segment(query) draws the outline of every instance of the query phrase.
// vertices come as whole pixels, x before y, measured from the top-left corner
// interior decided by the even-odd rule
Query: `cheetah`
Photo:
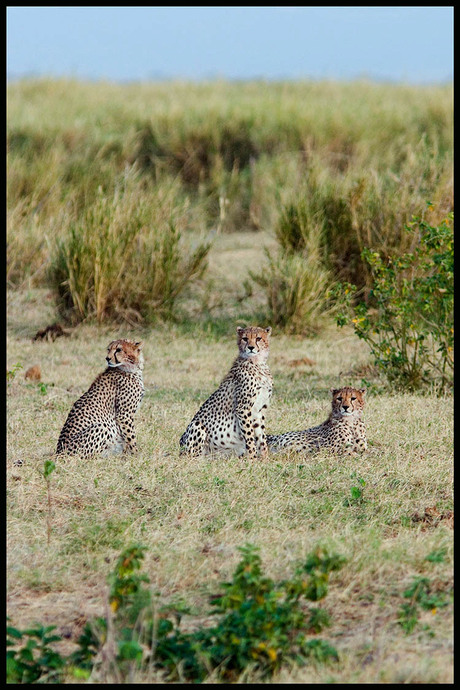
[[[217,389],[203,404],[193,418],[180,440],[181,453],[189,453],[194,456],[205,455],[218,451],[226,453],[235,452],[239,457],[247,451],[249,459],[266,458],[268,454],[265,432],[265,416],[271,397],[273,380],[268,366],[266,362],[269,354],[269,340],[272,328],[250,327],[237,327],[237,342],[239,353],[229,371]]]
[[[367,449],[367,442],[365,426],[361,418],[364,406],[364,400],[366,389],[358,389],[351,387],[344,387],[339,389],[331,389],[332,397],[332,410],[327,420],[319,425],[303,431],[292,431],[277,435],[267,435],[267,442],[270,450],[277,451],[288,449],[310,452],[324,448],[336,454],[343,454],[350,455],[363,452]]]
[[[142,343],[124,339],[120,339],[111,342],[108,347],[106,370],[98,375],[88,390],[74,404],[61,431],[57,445],[56,454],[78,455],[85,457],[98,453],[106,455],[110,453],[135,453],[137,449],[133,418],[141,402],[144,392],[142,373],[144,362],[142,350]]]

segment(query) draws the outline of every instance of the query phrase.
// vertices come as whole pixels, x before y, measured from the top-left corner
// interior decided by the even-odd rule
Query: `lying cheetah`
[[[141,343],[122,339],[110,342],[106,359],[108,366],[106,370],[98,375],[88,390],[74,404],[60,433],[56,454],[77,454],[85,457],[97,453],[137,452],[133,419],[142,399],[144,392],[142,373],[144,362]]]
[[[345,454],[349,455],[365,451],[367,447],[366,430],[361,417],[364,405],[364,397],[367,389],[358,389],[350,387],[345,387],[338,389],[331,389],[332,397],[332,410],[327,420],[319,425],[303,431],[292,431],[277,435],[267,435],[267,442],[270,450],[280,450],[287,448],[299,451],[312,452],[321,448],[325,448],[336,454]]]
[[[267,457],[268,452],[265,434],[265,412],[268,407],[272,390],[272,377],[266,362],[269,354],[269,338],[272,328],[249,327],[245,328],[237,327],[237,341],[239,353],[230,370],[217,389],[204,403],[193,418],[180,440],[181,452],[196,455],[206,454],[216,451],[232,451],[242,456],[247,450],[250,459],[255,459],[258,453],[263,458]]]

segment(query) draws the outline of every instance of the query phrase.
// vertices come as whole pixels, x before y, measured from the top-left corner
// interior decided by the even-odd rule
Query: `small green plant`
[[[398,622],[407,634],[411,633],[417,625],[419,618],[419,609],[430,610],[435,613],[438,608],[447,606],[448,602],[444,591],[440,591],[435,589],[429,579],[421,576],[416,576],[410,586],[404,593],[404,597],[410,601],[402,604],[398,613]]]
[[[43,475],[45,479],[47,487],[47,543],[49,547],[51,536],[51,518],[52,514],[51,501],[51,483],[50,478],[53,471],[55,470],[56,466],[54,462],[50,460],[46,460],[44,463],[44,468]]]
[[[7,380],[7,384],[10,385],[16,376],[19,370],[23,368],[21,364],[20,363],[16,363],[12,368],[11,370],[7,370],[6,374]]]
[[[151,647],[153,625],[152,620],[151,595],[150,590],[145,586],[149,581],[148,575],[139,572],[145,553],[145,546],[136,544],[125,549],[120,555],[113,571],[109,576],[109,604],[110,612],[106,618],[100,617],[86,624],[77,642],[78,647],[68,659],[75,676],[75,670],[85,673],[90,676],[96,655],[107,641],[110,632],[115,643],[115,651],[111,660],[115,676],[118,681],[129,672],[131,664],[140,665],[143,652],[142,643],[146,642]]]
[[[137,572],[140,570],[145,553],[146,547],[139,545],[134,545],[125,550],[120,556],[117,562],[114,572],[110,574],[109,579],[110,589],[109,602],[113,613],[130,611],[130,617],[136,619],[140,609],[144,608],[150,601],[148,590],[143,587],[143,583],[148,583],[149,579],[147,575]]]
[[[39,382],[37,385],[38,390],[41,395],[47,395],[48,391],[48,387],[54,385],[52,384],[51,384],[43,382]]]
[[[339,326],[352,322],[355,333],[369,345],[377,366],[395,387],[413,390],[429,385],[435,385],[442,393],[450,388],[453,382],[453,212],[437,226],[432,226],[417,217],[404,228],[414,236],[415,250],[398,257],[384,259],[379,252],[368,249],[363,250],[362,255],[372,272],[373,283],[368,302],[356,302],[357,294],[355,287],[348,284],[342,284],[332,292],[340,296],[343,308],[336,318]]]
[[[7,644],[10,648],[7,652],[7,683],[56,683],[61,682],[61,675],[66,662],[65,658],[50,646],[54,642],[60,641],[61,637],[52,633],[56,626],[45,626],[40,625],[23,631],[7,624]]]
[[[350,488],[350,498],[346,498],[344,502],[344,506],[360,505],[364,502],[363,489],[366,483],[364,479],[356,476],[356,473],[352,473],[352,478],[356,478],[359,486],[355,486],[355,485]]]

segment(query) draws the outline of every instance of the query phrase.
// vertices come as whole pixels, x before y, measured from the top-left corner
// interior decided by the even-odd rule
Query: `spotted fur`
[[[134,416],[141,402],[144,392],[142,373],[144,361],[142,351],[142,343],[123,339],[110,342],[106,359],[108,365],[106,370],[98,375],[88,390],[74,404],[60,433],[56,453],[78,455],[85,457],[98,453],[104,454],[121,452],[132,453],[137,451],[134,423]]]
[[[335,454],[345,454],[349,455],[364,452],[367,448],[367,442],[365,426],[362,417],[366,390],[349,387],[345,387],[338,389],[331,389],[332,397],[332,410],[327,420],[321,424],[303,431],[292,431],[277,435],[267,435],[267,442],[270,450],[292,449],[301,452],[310,452],[324,448]]]
[[[206,454],[218,451],[233,452],[242,456],[246,451],[250,459],[254,459],[258,456],[265,458],[268,452],[265,431],[265,414],[270,402],[272,387],[272,377],[266,361],[269,354],[269,339],[272,328],[249,327],[245,328],[237,327],[237,341],[239,353],[230,370],[217,389],[203,404],[193,418],[180,440],[181,452],[196,455]]]

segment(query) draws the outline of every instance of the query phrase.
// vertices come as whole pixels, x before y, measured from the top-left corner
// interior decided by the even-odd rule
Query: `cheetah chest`
[[[252,406],[251,413],[252,417],[254,421],[258,421],[261,417],[263,413],[264,409],[268,407],[270,401],[272,388],[268,382],[264,382],[256,391]]]

